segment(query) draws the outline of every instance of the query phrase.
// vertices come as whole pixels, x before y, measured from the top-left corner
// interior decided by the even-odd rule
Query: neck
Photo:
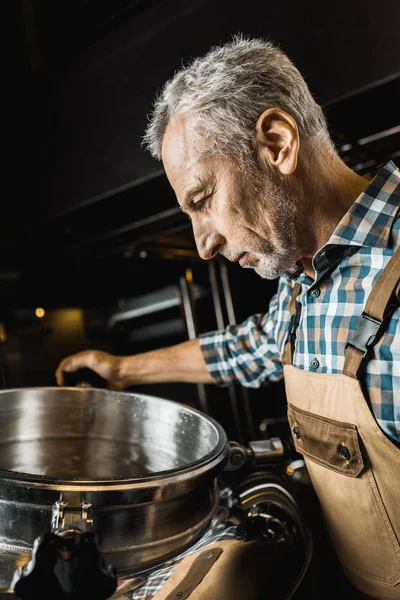
[[[307,186],[303,186],[304,207],[303,212],[303,224],[299,241],[301,261],[308,275],[314,279],[315,275],[312,265],[312,258],[321,247],[326,244],[338,224],[357,198],[365,189],[368,185],[368,180],[358,175],[348,168],[332,150],[322,152],[316,149],[308,154],[307,159],[299,164],[300,169],[299,180],[307,182]],[[313,173],[317,174],[313,177],[309,175]]]

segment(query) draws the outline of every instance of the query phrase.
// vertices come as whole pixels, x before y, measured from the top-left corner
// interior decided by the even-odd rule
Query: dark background
[[[329,2],[322,0],[288,0],[282,4],[270,1],[208,0],[71,0],[67,2],[47,0],[19,0],[11,4],[6,20],[11,33],[3,78],[5,102],[4,129],[5,162],[0,230],[0,320],[2,324],[3,386],[54,385],[53,373],[58,361],[67,354],[93,346],[120,354],[131,353],[181,341],[188,338],[180,306],[128,320],[111,330],[106,326],[110,316],[150,292],[154,303],[167,285],[180,292],[179,281],[189,267],[202,295],[196,305],[198,333],[216,327],[207,265],[197,259],[189,223],[179,210],[161,166],[140,145],[156,90],[186,61],[206,52],[212,45],[228,41],[235,32],[268,38],[281,45],[303,74],[316,98],[325,108],[332,136],[344,161],[361,174],[392,158],[399,165],[400,45],[400,6],[397,0]],[[233,264],[228,267],[237,321],[255,312],[265,312],[277,282],[267,282]],[[256,427],[264,417],[284,414],[283,390],[279,383],[265,390],[249,392]],[[206,388],[213,414],[223,422],[232,436],[238,435],[227,416],[233,404],[227,392]],[[144,390],[197,405],[197,386],[149,386]],[[34,316],[37,306],[47,310],[43,320]],[[240,412],[246,405],[238,390]]]

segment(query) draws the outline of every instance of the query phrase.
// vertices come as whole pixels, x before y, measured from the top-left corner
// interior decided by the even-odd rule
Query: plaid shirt
[[[277,294],[270,301],[268,313],[251,316],[241,324],[228,326],[225,330],[200,335],[200,344],[210,373],[221,386],[237,383],[256,388],[268,382],[283,379],[282,357],[290,320],[289,303],[295,282],[302,284],[298,300],[302,307],[293,360],[294,367],[311,372],[338,374],[343,372],[346,343],[362,311],[369,293],[377,279],[400,243],[400,172],[392,161],[382,168],[344,216],[327,242],[314,256],[313,263],[316,274],[315,281],[308,277],[301,266],[293,273],[280,277]],[[372,358],[367,362],[364,384],[373,414],[384,433],[395,441],[400,442],[400,310],[396,309],[390,321],[387,330],[373,350]]]

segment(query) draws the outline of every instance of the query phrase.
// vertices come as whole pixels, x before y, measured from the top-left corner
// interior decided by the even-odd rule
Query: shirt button
[[[310,291],[310,295],[314,298],[318,298],[320,295],[320,289],[317,287]]]
[[[311,360],[310,364],[310,368],[315,370],[318,369],[319,365],[319,361],[315,358]]]
[[[349,451],[347,447],[343,444],[342,443],[339,447],[339,453],[342,458],[347,461],[349,461],[351,456]]]

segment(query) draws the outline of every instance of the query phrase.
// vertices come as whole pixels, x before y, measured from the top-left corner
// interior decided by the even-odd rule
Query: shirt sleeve
[[[268,313],[254,315],[245,320],[241,325],[229,325],[226,329],[200,335],[199,340],[205,361],[211,375],[215,378],[217,385],[222,386],[239,383],[250,388],[256,388],[260,387],[268,382],[277,381],[283,378],[283,367],[275,336],[278,307],[278,295],[274,295],[270,303]]]

